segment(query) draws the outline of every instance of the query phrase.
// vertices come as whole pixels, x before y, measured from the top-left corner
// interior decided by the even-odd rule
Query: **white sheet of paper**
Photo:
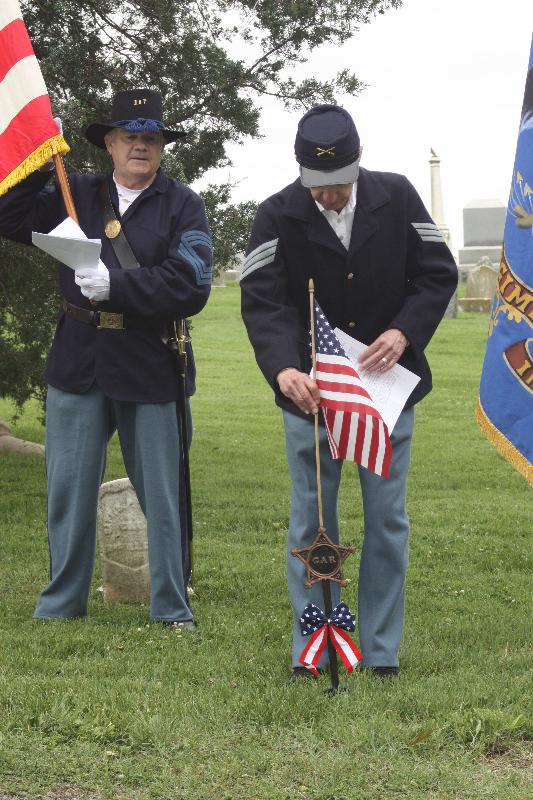
[[[88,239],[79,226],[71,217],[67,217],[48,234],[32,232],[32,240],[33,244],[74,270],[82,268],[98,271],[102,271],[103,264],[100,260],[101,246],[101,239]]]
[[[383,420],[391,433],[408,398],[420,380],[420,377],[398,364],[384,374],[362,372],[357,361],[358,356],[367,348],[365,344],[351,337],[337,327],[334,332],[348,357],[353,363],[365,388],[371,397]]]

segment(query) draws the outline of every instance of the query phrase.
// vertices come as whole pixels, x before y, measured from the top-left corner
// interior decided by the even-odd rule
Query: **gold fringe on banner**
[[[69,153],[70,147],[60,133],[43,143],[34,151],[18,166],[0,182],[0,195],[2,195],[21,181],[37,170],[55,155]]]
[[[490,420],[483,409],[480,399],[478,399],[476,410],[476,419],[479,426],[486,437],[499,453],[533,486],[533,464],[526,459],[518,450],[496,427]]]

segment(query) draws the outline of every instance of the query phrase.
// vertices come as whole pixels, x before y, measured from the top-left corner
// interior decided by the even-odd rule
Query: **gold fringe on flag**
[[[2,195],[21,181],[37,170],[55,155],[69,153],[70,147],[60,133],[44,142],[34,151],[18,166],[0,182],[0,195]]]
[[[487,416],[479,398],[476,408],[476,420],[483,433],[496,450],[533,486],[533,466],[518,450],[494,425]]]

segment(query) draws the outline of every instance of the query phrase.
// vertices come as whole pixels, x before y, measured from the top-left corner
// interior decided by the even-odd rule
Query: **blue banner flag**
[[[496,291],[493,303],[476,416],[481,429],[496,448],[533,486],[533,37],[532,42],[504,235],[504,243]]]

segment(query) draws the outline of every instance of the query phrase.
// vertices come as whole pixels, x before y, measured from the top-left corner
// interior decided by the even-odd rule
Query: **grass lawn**
[[[324,694],[327,678],[306,685],[289,685],[289,608],[284,579],[284,551],[289,509],[289,490],[280,414],[256,365],[240,320],[237,288],[215,289],[207,309],[196,319],[193,333],[199,374],[198,394],[193,400],[195,432],[192,460],[195,513],[195,611],[201,625],[196,635],[182,635],[149,623],[146,606],[103,606],[97,565],[87,620],[32,625],[33,604],[48,575],[43,460],[32,456],[2,456],[0,463],[0,595],[0,792],[32,798],[71,786],[81,796],[122,799],[233,800],[442,800],[458,799],[525,800],[533,799],[532,630],[532,494],[526,483],[486,442],[473,421],[487,325],[486,316],[471,314],[443,322],[429,348],[436,389],[417,409],[409,498],[412,527],[407,617],[399,680],[381,683],[365,674],[340,675],[348,691],[330,699]],[[361,545],[362,520],[355,469],[349,463],[344,470],[340,515],[344,544]],[[19,437],[43,441],[37,408],[31,406],[13,427]],[[346,561],[346,575],[354,580],[343,596],[355,611],[358,554]],[[125,475],[115,438],[108,459],[107,480]],[[1,401],[0,417],[9,417],[13,408]]]

